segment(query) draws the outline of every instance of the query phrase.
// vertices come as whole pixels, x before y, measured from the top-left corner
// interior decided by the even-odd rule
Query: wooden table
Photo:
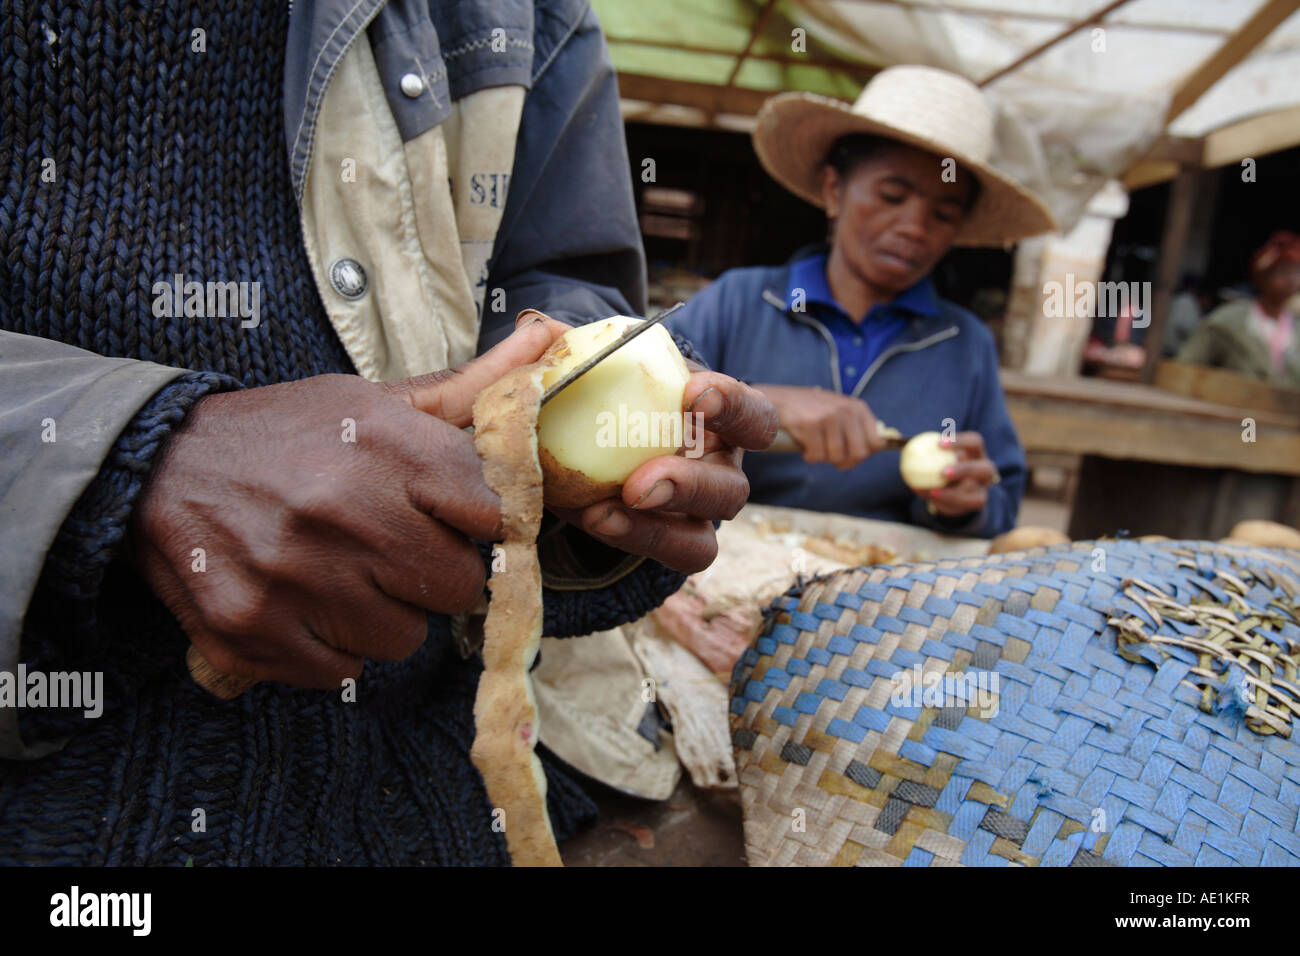
[[[1243,518],[1265,518],[1297,526],[1300,518],[1300,417],[1275,411],[1244,410],[1143,385],[1087,378],[1049,379],[1003,369],[1002,383],[1011,416],[1027,452],[1064,452],[1083,456],[1069,532],[1074,539],[1092,538],[1125,529],[1134,534],[1158,533],[1176,537],[1218,538]]]

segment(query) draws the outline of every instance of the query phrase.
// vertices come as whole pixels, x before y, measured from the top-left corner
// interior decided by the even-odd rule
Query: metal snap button
[[[345,298],[354,300],[364,295],[367,287],[367,277],[365,271],[359,262],[350,258],[342,258],[337,260],[330,266],[329,273],[330,282],[335,291]]]

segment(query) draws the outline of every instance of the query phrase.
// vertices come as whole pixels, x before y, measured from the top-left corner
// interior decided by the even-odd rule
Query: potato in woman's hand
[[[944,471],[958,462],[958,454],[950,448],[940,447],[942,435],[934,430],[918,434],[906,443],[901,452],[899,466],[903,480],[911,488],[918,491],[940,489],[949,483]]]

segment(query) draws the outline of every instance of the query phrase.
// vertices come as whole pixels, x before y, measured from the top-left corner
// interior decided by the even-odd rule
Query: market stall
[[[1028,453],[1053,452],[1080,456],[1077,492],[1073,496],[1069,533],[1076,539],[1128,530],[1135,534],[1163,534],[1171,537],[1218,538],[1240,520],[1262,518],[1296,526],[1300,519],[1300,415],[1240,408],[1179,394],[1154,386],[1085,378],[1055,379],[1004,370],[1001,379],[1013,420]]]

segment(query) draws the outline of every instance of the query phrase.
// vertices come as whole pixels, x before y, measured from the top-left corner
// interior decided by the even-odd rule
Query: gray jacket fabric
[[[48,551],[63,520],[96,475],[120,431],[156,391],[182,374],[183,370],[127,359],[107,358],[58,343],[0,330],[0,508],[0,669],[14,673],[24,616]],[[62,741],[46,741],[25,747],[18,736],[18,712],[9,706],[0,708],[0,756],[36,758],[57,749]]]

